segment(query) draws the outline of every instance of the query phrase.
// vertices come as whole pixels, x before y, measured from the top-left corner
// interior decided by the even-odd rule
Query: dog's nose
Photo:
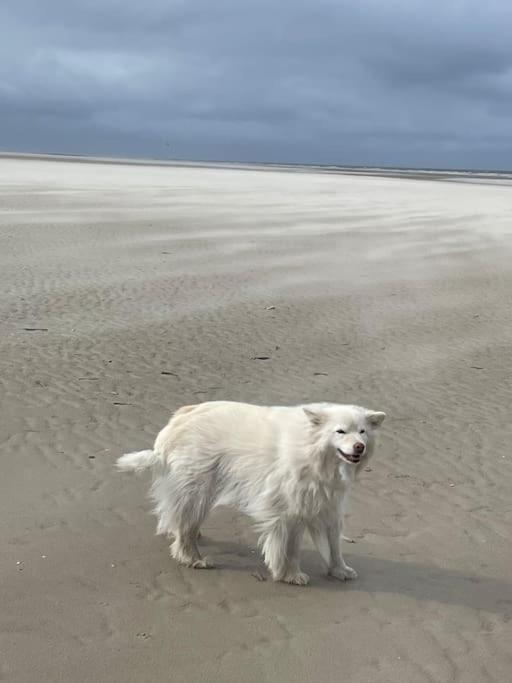
[[[364,454],[363,453],[365,449],[365,445],[361,442],[356,442],[353,447],[354,453],[358,455]]]

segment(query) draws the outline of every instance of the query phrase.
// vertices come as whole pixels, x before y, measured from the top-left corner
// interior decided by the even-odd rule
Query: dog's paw
[[[281,579],[284,582],[295,585],[304,586],[308,585],[310,579],[309,575],[303,572],[299,572],[287,575]]]
[[[352,568],[346,565],[342,567],[336,567],[329,570],[329,575],[339,580],[344,581],[349,580],[356,579],[358,576],[357,572]]]
[[[341,538],[343,542],[352,543],[356,543],[356,542],[353,538],[343,535],[342,534]]]
[[[198,559],[200,560],[195,560],[190,566],[194,569],[210,569],[215,568],[215,565],[209,561],[205,559]]]

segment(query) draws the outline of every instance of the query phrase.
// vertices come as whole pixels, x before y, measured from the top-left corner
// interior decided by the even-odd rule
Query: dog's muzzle
[[[360,461],[363,454],[365,450],[363,445],[363,449],[353,454],[348,454],[344,452],[338,448],[337,450],[342,459],[347,462],[351,464],[358,464]]]

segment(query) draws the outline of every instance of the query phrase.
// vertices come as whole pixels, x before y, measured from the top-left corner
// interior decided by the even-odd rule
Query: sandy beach
[[[504,682],[512,679],[512,428],[512,182],[508,179],[429,179],[228,168],[146,166],[0,158],[0,376],[2,395],[0,418],[0,681],[236,682]],[[148,478],[117,474],[112,466],[120,453],[149,447],[173,410],[183,404],[221,398],[275,405],[324,400],[362,404],[388,413],[376,457],[354,491],[346,524],[356,543],[345,545],[345,555],[361,578],[345,585],[325,577],[318,557],[308,545],[303,564],[313,583],[304,589],[257,579],[264,571],[249,522],[229,509],[216,511],[204,528],[203,549],[220,567],[207,572],[179,568],[169,557],[166,540],[155,536],[147,494]]]

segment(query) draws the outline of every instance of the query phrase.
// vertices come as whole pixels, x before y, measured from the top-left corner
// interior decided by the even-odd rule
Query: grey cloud
[[[60,0],[21,0],[0,11],[4,37],[0,44],[0,148],[100,154],[317,163],[495,167],[511,166],[512,49],[508,31],[512,23],[512,5],[506,0],[445,2],[440,0],[397,0],[391,4],[375,0],[308,0],[298,3],[293,0],[194,0],[178,1],[91,0],[84,4]]]

